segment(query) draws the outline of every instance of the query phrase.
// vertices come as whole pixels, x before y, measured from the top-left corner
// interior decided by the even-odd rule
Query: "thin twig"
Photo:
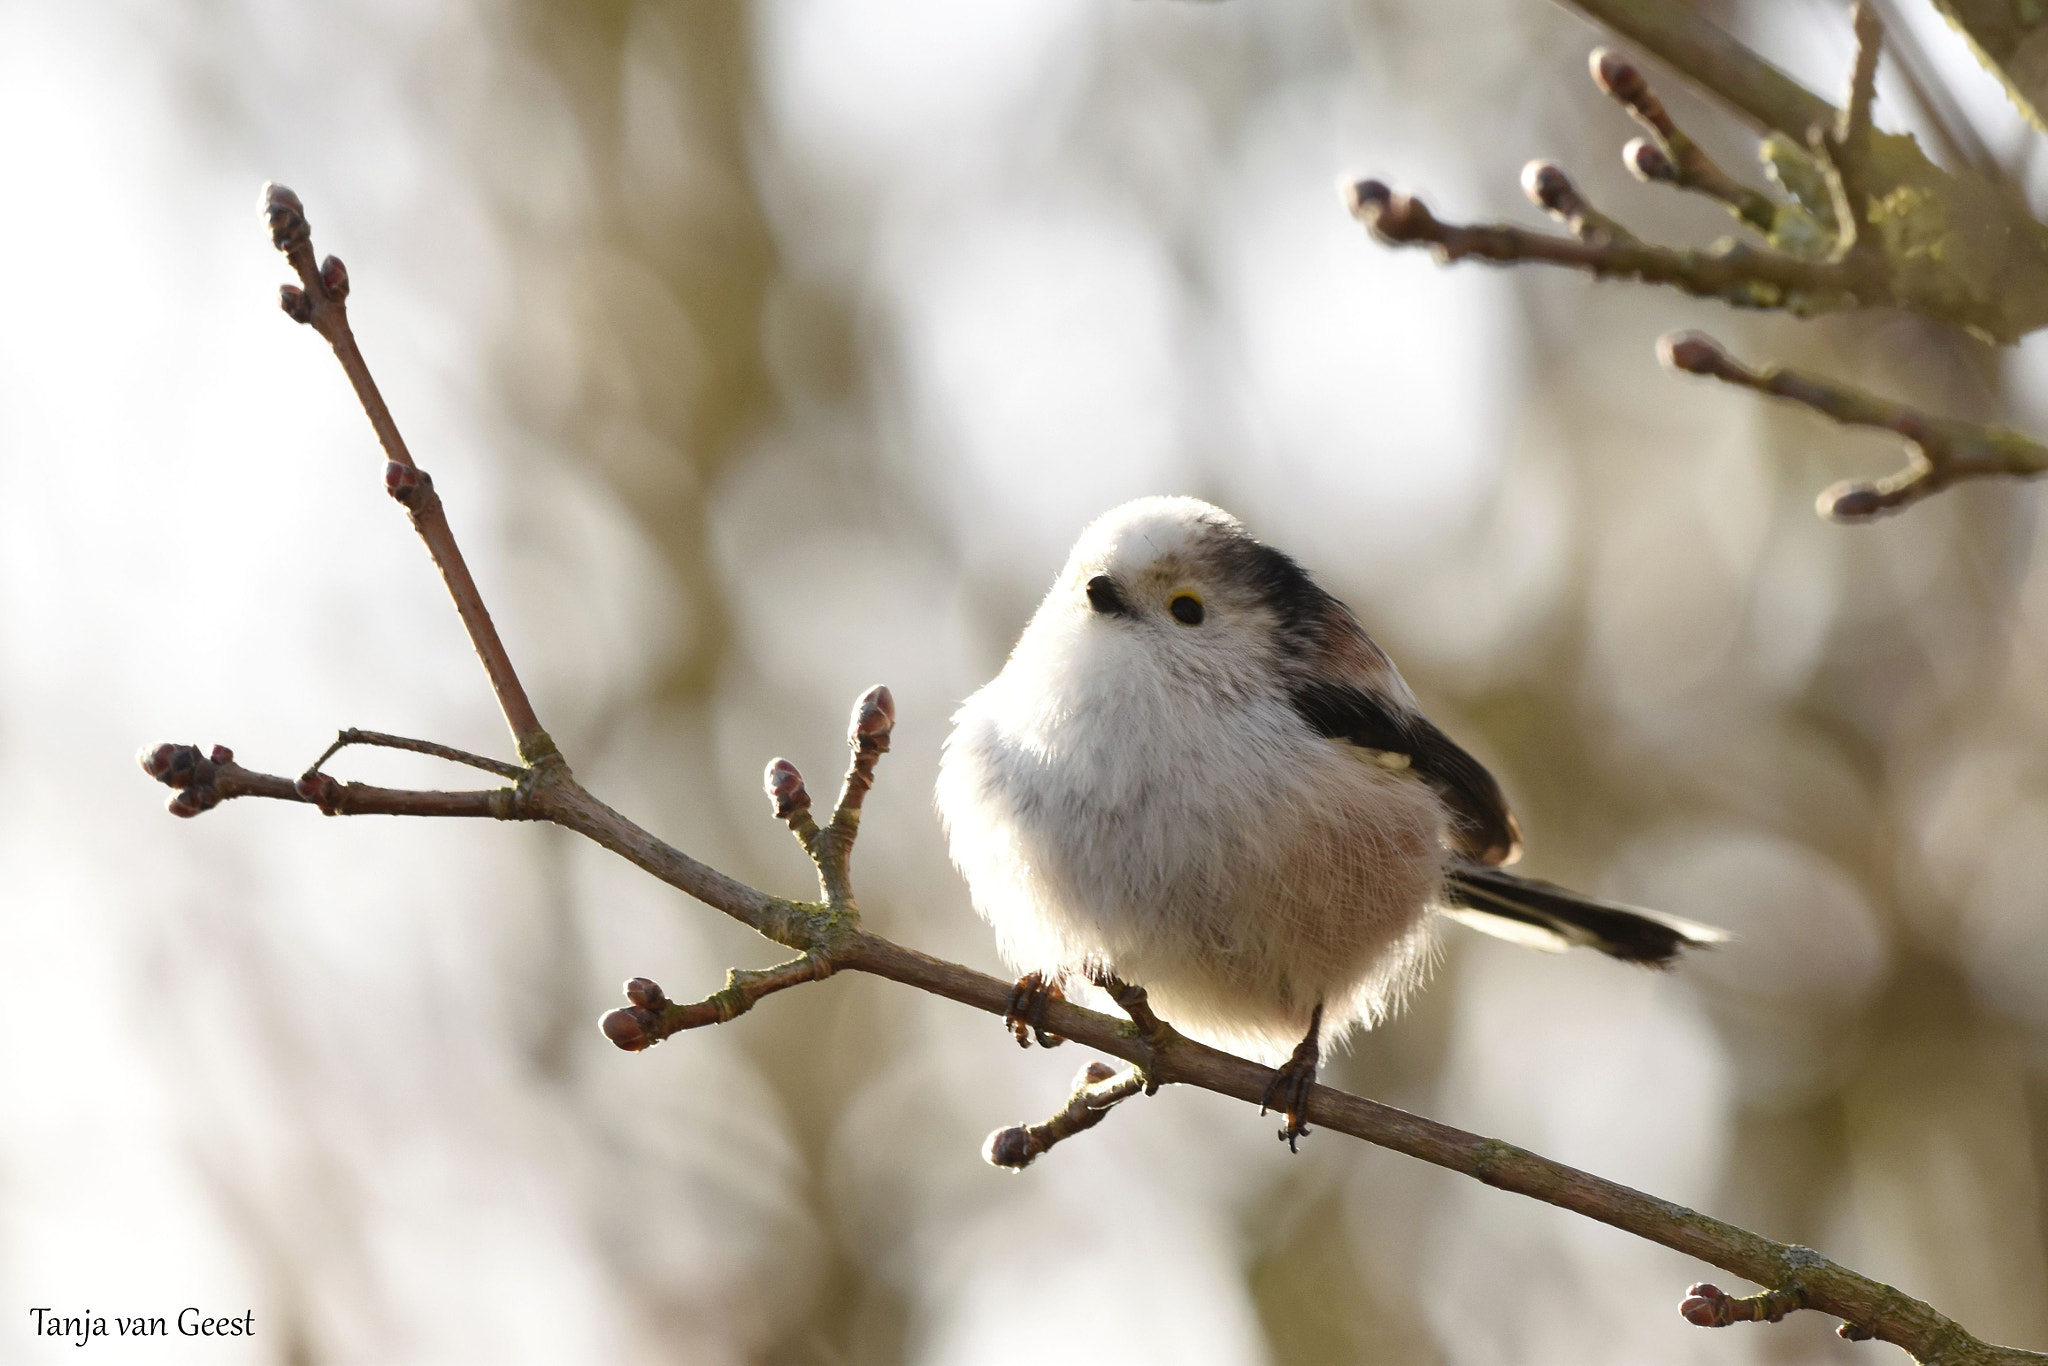
[[[1825,170],[1835,202],[1835,214],[1842,241],[1841,257],[1849,268],[1876,280],[1888,272],[1883,246],[1867,222],[1871,204],[1881,196],[1884,187],[1877,183],[1872,164],[1872,107],[1875,96],[1875,78],[1884,36],[1883,24],[1875,8],[1865,0],[1858,0],[1852,11],[1852,26],[1856,45],[1846,104],[1831,126],[1823,125],[1809,131],[1808,140]]]
[[[462,555],[430,477],[414,461],[356,343],[346,313],[349,278],[340,259],[331,255],[317,264],[302,203],[290,189],[273,183],[265,186],[264,209],[272,239],[299,277],[301,285],[280,287],[280,304],[289,317],[311,326],[330,343],[356,393],[387,456],[386,487],[391,496],[403,504],[439,570],[483,666],[523,761],[532,765],[559,758],[558,751],[540,723]]]
[[[343,748],[356,745],[386,748],[423,754],[480,769],[510,779],[518,779],[526,772],[521,766],[481,756],[435,742],[349,728],[339,732],[335,740],[306,771],[307,777],[319,773],[330,759]]]
[[[1111,1108],[1145,1088],[1144,1072],[1135,1066],[1120,1071],[1100,1062],[1089,1062],[1076,1077],[1068,1103],[1043,1124],[1011,1126],[991,1132],[983,1146],[983,1158],[993,1166],[1020,1171],[1057,1143],[1100,1124]]]
[[[1835,144],[1859,159],[1864,155],[1868,138],[1871,133],[1876,74],[1884,37],[1884,26],[1876,8],[1867,0],[1859,0],[1852,8],[1852,27],[1856,46],[1849,84],[1848,99],[1836,122]]]
[[[166,808],[179,817],[195,816],[226,800],[246,796],[307,803],[330,815],[392,815],[521,819],[519,788],[458,791],[394,789],[338,781],[323,773],[310,772],[296,779],[249,770],[234,761],[232,750],[216,744],[208,753],[193,745],[165,743],[143,750],[137,757],[146,774],[174,789]]]
[[[748,1011],[764,996],[831,976],[836,969],[829,953],[817,950],[767,969],[729,969],[725,988],[700,1001],[683,1005],[670,1001],[658,984],[647,978],[632,978],[623,988],[629,1004],[606,1014],[600,1022],[603,1032],[623,1051],[641,1051],[680,1031],[727,1023]]]
[[[1802,143],[1808,129],[1835,116],[1834,108],[1705,19],[1694,7],[1676,0],[1560,0],[1662,60],[1671,69],[1759,125],[1779,130]]]
[[[1858,282],[1836,264],[1733,243],[1705,251],[1667,248],[1645,243],[1602,217],[1602,232],[1585,241],[1560,237],[1507,224],[1454,225],[1440,222],[1420,200],[1369,179],[1347,187],[1347,204],[1352,213],[1388,245],[1427,245],[1446,263],[1471,258],[1498,264],[1536,262],[1582,269],[1600,278],[1632,280],[1675,287],[1694,296],[1716,298],[1738,307],[1780,309],[1803,315],[1868,305],[1879,300],[1854,294]],[[1554,192],[1559,181],[1570,188],[1560,172],[1541,181]],[[1569,219],[1569,210],[1551,209]]]
[[[1659,356],[1667,366],[1801,404],[1839,423],[1887,430],[1907,440],[1910,456],[1907,466],[1876,481],[1843,481],[1822,492],[1816,503],[1822,515],[1843,522],[1865,521],[1906,506],[1966,479],[1996,476],[2031,478],[2048,472],[2048,447],[2009,429],[1941,417],[1815,376],[1774,366],[1752,371],[1730,356],[1718,342],[1699,332],[1678,332],[1659,340]]]
[[[1624,161],[1641,180],[1667,183],[1717,199],[1757,230],[1768,233],[1774,226],[1778,206],[1764,193],[1741,183],[1724,170],[1678,125],[1635,64],[1613,49],[1595,48],[1588,62],[1596,86],[1626,108],[1655,141],[1634,140],[1624,148]]]
[[[861,810],[880,756],[888,751],[895,718],[893,696],[885,685],[870,688],[855,704],[849,724],[848,741],[852,756],[833,815],[825,826],[819,826],[811,813],[812,800],[799,770],[785,758],[771,760],[764,775],[764,786],[778,819],[784,822],[815,864],[826,904],[857,914],[850,878],[850,856],[858,834]]]

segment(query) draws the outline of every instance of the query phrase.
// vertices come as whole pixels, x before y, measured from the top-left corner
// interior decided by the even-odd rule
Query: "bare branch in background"
[[[1867,199],[1856,205],[1859,215],[1876,227],[1901,305],[2007,345],[2048,323],[2048,226],[2038,222],[2002,179],[1973,170],[1948,171],[1933,165],[1910,136],[1873,133],[1868,154]],[[1785,160],[1784,151],[1806,149],[1814,129],[1838,128],[1842,113],[1726,34],[1682,0],[1559,0],[1669,65],[1672,70],[1767,133],[1762,148],[1767,161]],[[1958,10],[2007,11],[2005,0],[1936,0]]]
[[[1847,292],[1852,281],[1838,265],[1733,243],[1707,251],[1668,248],[1645,243],[1608,218],[1593,211],[1554,163],[1537,161],[1525,169],[1524,184],[1538,204],[1573,228],[1571,239],[1506,224],[1459,225],[1441,222],[1421,200],[1368,179],[1347,188],[1347,206],[1379,239],[1391,245],[1427,245],[1445,263],[1474,258],[1497,264],[1544,263],[1583,269],[1596,277],[1666,285],[1740,307],[1787,310],[1801,315],[1862,306],[1864,301]]]
[[[1669,334],[1659,342],[1659,356],[1669,367],[1797,402],[1843,425],[1866,426],[1894,432],[1910,443],[1911,461],[1905,468],[1875,482],[1844,481],[1821,493],[1817,505],[1822,514],[1838,521],[1863,521],[1897,510],[1963,480],[1993,476],[2031,478],[2048,471],[2048,447],[2010,430],[1929,415],[1909,406],[1807,374],[1775,367],[1752,371],[1731,357],[1716,341],[1698,332]]]
[[[1527,164],[1521,184],[1529,199],[1568,227],[1575,242],[1509,225],[1454,225],[1441,222],[1418,200],[1369,179],[1348,188],[1349,210],[1389,245],[1429,245],[1444,262],[1475,258],[1502,264],[1536,262],[1576,267],[1602,278],[1666,285],[1742,308],[1782,310],[1798,316],[1900,303],[1874,236],[1860,232],[1849,204],[1853,188],[1866,185],[1871,46],[1858,57],[1856,87],[1865,94],[1826,128],[1816,128],[1805,150],[1784,142],[1771,147],[1774,171],[1792,195],[1784,203],[1742,184],[1718,165],[1678,126],[1635,65],[1609,49],[1595,49],[1589,64],[1594,83],[1630,113],[1650,134],[1623,147],[1624,162],[1638,178],[1702,194],[1724,204],[1744,226],[1765,238],[1764,248],[1728,239],[1705,251],[1647,244],[1613,219],[1594,210],[1559,166],[1541,159]]]
[[[1596,85],[1630,112],[1650,135],[1650,140],[1638,139],[1624,146],[1623,158],[1629,169],[1643,181],[1668,183],[1719,200],[1756,229],[1767,234],[1773,230],[1779,206],[1768,196],[1739,182],[1716,163],[1678,125],[1637,67],[1620,54],[1606,48],[1595,48],[1588,63]]]
[[[1812,96],[1685,7],[1658,0],[1567,0],[1576,7],[1644,45],[1737,110],[1772,129],[1759,154],[1785,197],[1776,199],[1728,175],[1678,125],[1635,64],[1609,49],[1594,49],[1590,65],[1595,85],[1624,107],[1649,133],[1623,147],[1624,162],[1638,178],[1705,195],[1721,203],[1769,249],[1726,240],[1703,252],[1647,244],[1589,205],[1560,167],[1531,161],[1522,178],[1526,194],[1572,232],[1571,240],[1507,225],[1446,225],[1418,199],[1367,179],[1346,191],[1349,210],[1386,244],[1430,246],[1441,259],[1575,266],[1599,278],[1662,284],[1738,307],[1781,310],[1796,315],[1894,306],[2008,345],[2048,322],[2048,233],[2001,184],[1973,171],[1953,175],[1931,167],[1911,139],[1877,132],[1871,119],[1884,27],[1873,4],[1860,0],[1851,11],[1856,48],[1843,109]],[[1909,407],[1791,372],[1746,370],[1703,336],[1667,337],[1659,352],[1668,364],[1806,403],[1841,422],[1893,429],[1915,446],[1911,465],[1882,481],[1839,484],[1820,495],[1819,510],[1837,521],[1866,521],[1974,476],[2040,474],[2048,450],[2014,432],[1929,417]],[[2048,72],[2048,45],[2037,54]]]
[[[691,1006],[672,1003],[655,983],[640,977],[627,984],[629,1006],[606,1016],[605,1030],[622,1049],[641,1050],[670,1032],[734,1019],[764,996],[845,970],[869,972],[1004,1018],[1014,1007],[1015,985],[891,942],[862,929],[848,869],[862,803],[894,723],[887,689],[873,689],[856,704],[848,740],[854,756],[831,822],[818,826],[799,772],[784,760],[770,765],[765,781],[776,812],[812,855],[825,901],[812,903],[770,896],[699,862],[606,806],[577,782],[568,766],[536,727],[523,731],[508,692],[498,690],[527,762],[510,787],[475,793],[402,792],[340,783],[316,769],[297,781],[242,768],[223,746],[203,755],[195,746],[163,744],[141,756],[146,771],[177,790],[171,809],[190,816],[237,795],[313,803],[329,814],[440,814],[548,821],[583,835],[654,876],[803,955],[772,969],[733,972],[725,990]],[[1323,1085],[1313,1085],[1301,1101],[1307,1120],[1594,1219],[1713,1264],[1764,1286],[1771,1306],[1808,1308],[1843,1318],[1845,1335],[1881,1339],[1943,1366],[2048,1361],[2048,1356],[1985,1344],[1923,1302],[1832,1262],[1810,1249],[1780,1243],[1495,1139],[1482,1137]],[[1018,1167],[1058,1141],[1096,1124],[1108,1107],[1142,1089],[1182,1083],[1258,1105],[1271,1093],[1275,1070],[1190,1040],[1153,1016],[1140,989],[1104,980],[1131,1019],[1123,1022],[1054,998],[1040,1003],[1047,1029],[1134,1066],[1120,1073],[1097,1063],[1085,1071],[1066,1107],[1046,1124],[1002,1131],[989,1140],[989,1159]],[[353,377],[388,452],[403,450],[344,328],[327,334]],[[310,250],[295,198],[278,239],[305,280]],[[434,499],[438,560],[454,593],[460,559]],[[1705,1313],[1709,1323],[1770,1316],[1732,1310]],[[331,291],[323,305],[304,307],[308,322],[339,305]],[[1697,1285],[1685,1305],[1727,1298]],[[488,622],[479,596],[464,620]],[[274,191],[269,200],[275,225],[284,200]],[[485,658],[495,688],[502,674]],[[459,755],[436,745],[421,752]]]

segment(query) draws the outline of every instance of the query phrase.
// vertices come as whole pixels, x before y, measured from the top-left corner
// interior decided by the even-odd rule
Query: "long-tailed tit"
[[[1089,525],[999,674],[959,708],[942,760],[936,795],[954,860],[1020,981],[1010,1023],[1021,1044],[1042,1019],[1043,1000],[1079,979],[1141,985],[1164,1018],[1195,1036],[1285,1062],[1268,1101],[1286,1112],[1291,1147],[1325,1039],[1384,1018],[1424,973],[1436,914],[1542,947],[1588,946],[1624,960],[1665,966],[1686,948],[1726,938],[1713,928],[1590,898],[1503,870],[1520,855],[1520,832],[1494,777],[1422,714],[1396,668],[1349,612],[1288,555],[1254,540],[1230,514],[1196,499],[1156,497],[1121,505]]]

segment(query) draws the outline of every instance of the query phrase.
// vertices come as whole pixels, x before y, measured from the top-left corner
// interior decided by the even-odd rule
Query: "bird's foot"
[[[1030,1048],[1033,1033],[1040,1047],[1052,1048],[1066,1041],[1063,1037],[1049,1032],[1044,1026],[1044,1015],[1047,1004],[1054,1000],[1065,1000],[1064,994],[1056,981],[1049,981],[1043,973],[1033,972],[1020,977],[1014,987],[1005,1021],[1020,1047]]]
[[[1296,1048],[1288,1061],[1277,1070],[1262,1100],[1261,1116],[1275,1109],[1283,1113],[1286,1123],[1277,1136],[1287,1143],[1291,1152],[1298,1152],[1298,1139],[1310,1132],[1303,1116],[1307,1098],[1316,1081],[1320,1059],[1319,1037],[1322,1009],[1317,1006],[1308,1034]]]
[[[1137,1034],[1152,1061],[1138,1065],[1144,1079],[1146,1096],[1154,1095],[1159,1088],[1157,1058],[1180,1036],[1152,1010],[1146,990],[1123,980],[1102,965],[1091,965],[1086,971],[1087,978],[1095,985],[1106,991],[1136,1026]]]

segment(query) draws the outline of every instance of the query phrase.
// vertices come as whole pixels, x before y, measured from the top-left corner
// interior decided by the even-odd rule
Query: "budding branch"
[[[512,764],[405,737],[348,729],[297,779],[247,769],[225,746],[157,745],[140,756],[146,772],[174,789],[168,806],[176,814],[193,817],[230,798],[256,797],[310,804],[326,814],[470,817],[551,822],[582,835],[800,955],[774,968],[731,973],[726,988],[699,1002],[679,1005],[647,978],[627,983],[627,1005],[606,1015],[602,1027],[622,1049],[643,1049],[678,1031],[730,1021],[770,994],[848,970],[887,978],[1001,1017],[1012,1007],[1013,984],[890,941],[862,928],[849,871],[863,802],[894,726],[894,705],[886,688],[873,689],[856,704],[849,732],[852,759],[831,818],[821,826],[800,773],[784,759],[769,765],[765,783],[775,811],[817,866],[820,901],[773,897],[707,866],[613,810],[581,785],[537,718],[460,555],[440,500],[404,445],[356,344],[346,316],[347,273],[333,256],[316,266],[303,208],[290,190],[271,185],[264,200],[273,238],[301,279],[281,295],[285,312],[319,331],[339,356],[386,453],[386,488],[406,509],[439,568],[487,674],[523,762]],[[2048,1363],[2048,1356],[1984,1344],[1929,1306],[1801,1247],[1788,1245],[1509,1145],[1320,1084],[1310,1088],[1303,1110],[1307,1120],[1588,1217],[1693,1256],[1766,1287],[1762,1296],[1732,1298],[1711,1285],[1694,1285],[1680,1309],[1691,1322],[1713,1327],[1810,1308],[1841,1317],[1843,1335],[1894,1342],[1925,1363]],[[1178,1083],[1259,1104],[1272,1087],[1274,1070],[1191,1040],[1153,1017],[1140,990],[1125,988],[1116,997],[1132,1018],[1124,1021],[1054,998],[1043,1003],[1044,1030],[1131,1064],[1123,1073],[1095,1063],[1084,1069],[1067,1104],[1046,1123],[999,1130],[984,1150],[992,1162],[1015,1168],[1100,1121],[1109,1107],[1139,1091]],[[336,780],[323,767],[337,751],[356,744],[427,753],[505,778],[503,785],[468,791],[400,790]]]
[[[1565,266],[1605,279],[1661,285],[1740,308],[1778,310],[1797,315],[1897,306],[2005,343],[2048,323],[2032,302],[2036,283],[2048,280],[2048,228],[2030,218],[2000,225],[2000,215],[2019,213],[2011,199],[1964,175],[1933,172],[1910,140],[1893,138],[1881,148],[1871,120],[1883,27],[1870,3],[1853,9],[1855,48],[1846,103],[1840,111],[1813,97],[1684,7],[1605,0],[1567,0],[1671,61],[1748,118],[1778,130],[1765,149],[1791,199],[1782,202],[1734,179],[1685,134],[1637,66],[1613,50],[1595,49],[1590,64],[1593,81],[1646,131],[1621,149],[1634,176],[1715,199],[1768,246],[1730,239],[1702,251],[1647,243],[1589,203],[1563,169],[1548,161],[1530,161],[1521,180],[1526,197],[1567,228],[1568,236],[1503,223],[1463,224],[1442,221],[1421,198],[1368,178],[1346,187],[1346,206],[1383,244],[1430,249],[1440,260]],[[2048,448],[2007,429],[1936,416],[1812,376],[1776,369],[1748,370],[1702,335],[1667,336],[1659,351],[1668,366],[1798,402],[1839,423],[1891,430],[1909,443],[1908,466],[1878,481],[1837,483],[1817,499],[1821,514],[1842,522],[1866,521],[1898,510],[1963,480],[1992,476],[2030,478],[2048,471]],[[1959,235],[1924,240],[1936,221],[1970,225],[1995,237],[2004,255],[1993,269],[1977,246]]]

